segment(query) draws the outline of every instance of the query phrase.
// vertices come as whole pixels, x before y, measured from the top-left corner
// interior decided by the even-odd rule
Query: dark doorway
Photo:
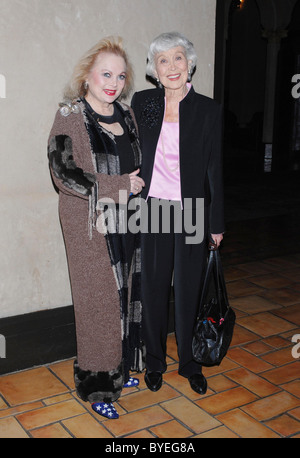
[[[225,10],[225,2],[221,0],[217,2],[217,25],[216,46],[215,99],[224,104],[224,138],[225,142],[224,161],[224,170],[226,179],[230,180],[235,170],[241,176],[263,173],[264,149],[262,142],[266,57],[266,40],[262,37],[259,13],[255,0],[246,1],[242,3],[236,0],[232,0],[230,6]],[[221,42],[224,36],[223,27],[227,28],[225,47]]]
[[[300,82],[300,2],[298,1],[294,9],[287,37],[282,40],[281,47],[278,58],[278,64],[277,83],[274,126],[274,169],[279,170],[300,171],[300,88],[296,81]]]
[[[300,209],[300,99],[293,98],[291,92],[293,85],[291,79],[294,74],[300,74],[300,0],[294,8],[286,37],[282,39],[278,56],[277,87],[275,98],[274,129],[272,144],[272,158],[270,171],[266,171],[266,148],[263,142],[267,57],[267,39],[263,37],[260,13],[256,0],[217,0],[214,98],[224,106],[224,176],[226,232],[222,248],[225,261],[233,262],[245,249],[250,257],[266,256],[276,249],[280,253],[293,252],[297,238]],[[273,248],[273,236],[275,230],[282,231],[282,243]],[[232,244],[231,235],[236,232],[236,238]]]

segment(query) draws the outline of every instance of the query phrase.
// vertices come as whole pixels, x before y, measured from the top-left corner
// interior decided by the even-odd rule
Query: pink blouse
[[[175,122],[175,123],[163,121],[162,127],[157,146],[153,171],[149,192],[149,196],[168,200],[181,201],[180,171],[179,162],[179,122]]]
[[[179,122],[175,122],[175,123],[163,121],[160,135],[157,146],[151,182],[148,196],[167,200],[180,201],[182,206],[181,197],[180,168],[179,159]],[[187,92],[191,89],[191,84],[187,83]]]

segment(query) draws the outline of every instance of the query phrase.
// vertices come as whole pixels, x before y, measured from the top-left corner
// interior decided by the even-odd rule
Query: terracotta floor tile
[[[273,349],[272,346],[271,346],[267,344],[263,341],[258,341],[251,343],[244,346],[245,349],[249,351],[258,356],[268,352]]]
[[[174,333],[172,333],[168,335],[167,342],[167,355],[173,359],[173,360],[178,361],[178,357],[177,346],[176,338]]]
[[[261,296],[283,306],[287,306],[299,303],[299,293],[298,291],[291,288],[281,288],[279,289],[273,289],[267,290],[261,293]]]
[[[86,412],[84,408],[75,400],[70,400],[60,403],[56,404],[22,414],[17,416],[18,421],[20,422],[25,429],[29,430],[43,426],[52,423],[74,416],[81,414]]]
[[[172,360],[174,359],[169,359],[169,363],[168,360],[168,356],[166,360],[168,365],[166,371],[167,372],[168,372],[176,370],[178,371],[179,365],[179,363],[174,361]]]
[[[255,262],[250,262],[236,265],[238,268],[247,272],[253,275],[261,275],[268,274],[268,273],[276,271],[274,267],[266,265],[261,261],[253,261]]]
[[[278,316],[284,319],[292,322],[299,326],[300,324],[300,303],[297,303],[297,304],[289,306],[279,310],[275,310],[273,313]]]
[[[228,266],[224,271],[224,275],[226,283],[227,282],[232,281],[249,277],[252,275],[244,270],[240,269],[237,267],[232,266]]]
[[[283,348],[289,346],[291,343],[291,341],[284,338],[280,336],[273,336],[263,339],[263,342],[272,347],[277,348]]]
[[[290,286],[293,282],[286,277],[282,276],[278,273],[273,272],[265,275],[261,275],[253,277],[251,277],[251,283],[253,283],[257,285],[268,289],[275,288],[280,288],[288,286]]]
[[[60,379],[72,390],[76,389],[75,388],[74,381],[74,372],[73,368],[74,364],[74,359],[69,359],[71,360],[63,361],[58,363],[52,364],[49,367],[58,377]]]
[[[225,356],[220,365],[216,366],[207,367],[203,366],[202,369],[205,376],[208,377],[215,375],[217,375],[223,373],[226,375],[226,371],[227,372],[234,369],[239,367],[239,365],[234,362],[226,356]]]
[[[196,399],[200,399],[198,398],[202,396],[191,389],[189,381],[185,378],[179,375],[177,371],[173,371],[171,372],[165,373],[163,377],[165,382],[177,391],[178,395],[183,394],[188,397],[188,398],[193,400]],[[208,387],[208,391],[209,393],[209,389]]]
[[[295,409],[294,409],[289,412],[290,415],[294,418],[298,419],[300,422],[300,407]]]
[[[284,391],[255,401],[248,405],[240,408],[245,412],[260,421],[268,420],[285,412],[292,409],[300,406],[300,399],[299,399]]]
[[[194,402],[200,407],[209,413],[215,415],[235,408],[251,402],[257,399],[257,396],[242,387],[237,387],[209,397],[205,399]]]
[[[219,375],[208,378],[208,384],[211,389],[216,392],[219,392],[227,390],[237,386],[233,381],[224,376],[224,375],[221,374]]]
[[[236,317],[236,318],[240,318],[241,317],[249,315],[247,313],[240,310],[234,307],[232,307],[234,310]],[[231,302],[234,298],[233,299],[228,298],[229,300],[230,305],[231,303]]]
[[[295,328],[295,326],[287,321],[275,316],[268,312],[265,312],[247,317],[240,318],[237,323],[241,325],[261,336],[264,337],[288,331],[289,330]]]
[[[292,394],[300,398],[300,381],[298,380],[296,380],[282,385],[280,386],[286,391],[287,391]]]
[[[165,400],[171,399],[179,396],[179,393],[164,383],[161,388],[158,392],[153,392],[147,389],[130,394],[120,398],[117,403],[124,409],[129,412],[147,407],[153,405],[157,404]]]
[[[248,314],[252,314],[260,312],[265,311],[281,308],[281,305],[277,304],[274,302],[259,296],[255,295],[251,295],[233,299],[230,301],[230,305],[235,309],[242,310]]]
[[[279,388],[275,385],[265,380],[261,377],[243,368],[239,368],[229,372],[225,375],[237,383],[245,387],[245,388],[261,397],[270,395],[279,391]],[[265,372],[264,374],[265,378]]]
[[[7,417],[9,418],[0,419],[0,438],[29,438],[29,436],[20,425],[14,417]]]
[[[19,406],[15,406],[10,408],[3,409],[5,410],[0,411],[0,418],[2,418],[24,412],[36,409],[44,406],[42,402],[33,402],[35,403],[23,404]]]
[[[279,417],[265,422],[265,424],[278,433],[285,437],[298,433],[300,433],[300,422],[292,418],[287,415],[283,415]]]
[[[216,418],[223,423],[241,437],[246,438],[271,438],[280,437],[280,436],[266,427],[256,420],[245,413],[238,409],[234,409],[229,412],[224,413],[217,416]]]
[[[143,429],[172,420],[173,418],[159,406],[154,406],[124,415],[119,417],[117,421],[113,420],[109,420],[105,421],[105,426],[111,433],[117,437],[127,435],[139,430]]]
[[[296,379],[299,379],[300,375],[300,366],[299,361],[296,361],[296,362],[288,364],[284,366],[268,371],[263,374],[264,378],[275,384],[280,385]]]
[[[132,438],[143,439],[153,439],[154,437],[154,435],[150,433],[150,432],[146,430],[142,430],[135,433],[124,436],[124,438],[128,439]]]
[[[247,368],[255,373],[259,373],[272,368],[272,364],[267,363],[261,359],[253,355],[245,350],[241,348],[232,348],[227,352],[227,357],[231,359],[240,365]]]
[[[67,438],[72,438],[72,437],[63,427],[63,426],[58,423],[56,423],[51,425],[31,431],[31,434],[33,438],[47,438],[51,439],[56,438],[56,439]]]
[[[248,343],[258,340],[259,340],[260,337],[256,334],[238,325],[236,320],[236,323],[234,329],[233,337],[231,343],[231,347]]]
[[[163,408],[176,418],[183,424],[196,433],[206,431],[220,425],[221,424],[210,415],[199,407],[187,399],[182,397],[173,400],[162,403]]]
[[[66,392],[67,388],[45,367],[39,367],[41,368],[32,369],[0,377],[0,391],[5,399],[12,405],[14,405],[29,402],[59,394]]]
[[[225,357],[219,366],[206,367],[202,366],[202,371],[205,377],[207,378],[218,374],[225,373],[235,368],[238,368],[239,366],[231,360],[229,358]]]
[[[253,284],[249,281],[243,280],[237,280],[232,282],[227,283],[227,288],[228,294],[233,295],[231,296],[238,297],[252,295],[257,294],[265,290],[261,287]]]
[[[183,438],[190,437],[193,433],[190,431],[178,422],[176,420],[172,420],[172,421],[165,423],[162,425],[157,426],[150,429],[158,438]]]
[[[228,427],[222,426],[221,426],[200,434],[196,436],[193,437],[196,438],[237,438],[240,436],[238,436],[227,428]]]
[[[274,258],[269,258],[264,260],[263,263],[266,265],[271,266],[275,268],[279,271],[282,271],[291,270],[297,267],[297,263],[296,262],[291,260],[284,257],[272,257]]]
[[[1,415],[1,410],[3,409],[7,409],[8,406],[7,405],[4,400],[4,398],[3,400],[0,396],[0,413]]]
[[[43,401],[45,405],[50,405],[67,400],[72,399],[73,399],[71,393],[68,393],[64,394],[56,396],[49,398],[44,399]]]
[[[281,272],[281,276],[282,275],[288,278],[293,281],[298,282],[299,282],[300,274],[300,266],[298,265],[292,269],[285,270]]]
[[[292,330],[282,333],[280,333],[280,337],[281,337],[289,341],[289,343],[292,342],[292,337],[296,335],[300,335],[300,327],[296,327],[298,328],[293,328]]]
[[[261,357],[262,359],[269,362],[270,363],[274,366],[280,366],[294,361],[294,359],[291,352],[292,346],[290,347],[274,351],[273,352],[268,354]]]
[[[69,430],[74,437],[79,438],[112,438],[113,436],[98,422],[90,415],[87,413],[82,415],[81,415],[62,421],[63,425]]]

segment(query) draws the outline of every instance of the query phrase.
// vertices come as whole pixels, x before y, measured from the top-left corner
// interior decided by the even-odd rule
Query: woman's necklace
[[[179,167],[179,161],[178,159],[177,164],[175,168],[171,169],[168,165],[166,157],[164,144],[163,135],[163,128],[161,131],[161,142],[163,155],[163,159],[166,167],[171,173],[176,172]]]

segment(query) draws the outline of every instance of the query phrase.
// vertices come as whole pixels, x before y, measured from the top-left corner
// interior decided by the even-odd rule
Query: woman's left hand
[[[138,169],[133,172],[129,174],[131,186],[131,193],[135,195],[139,194],[144,186],[145,186],[145,183],[143,179],[137,176],[140,171],[140,169]]]
[[[211,234],[211,237],[214,242],[217,246],[218,247],[219,247],[221,242],[223,238],[223,234]]]

